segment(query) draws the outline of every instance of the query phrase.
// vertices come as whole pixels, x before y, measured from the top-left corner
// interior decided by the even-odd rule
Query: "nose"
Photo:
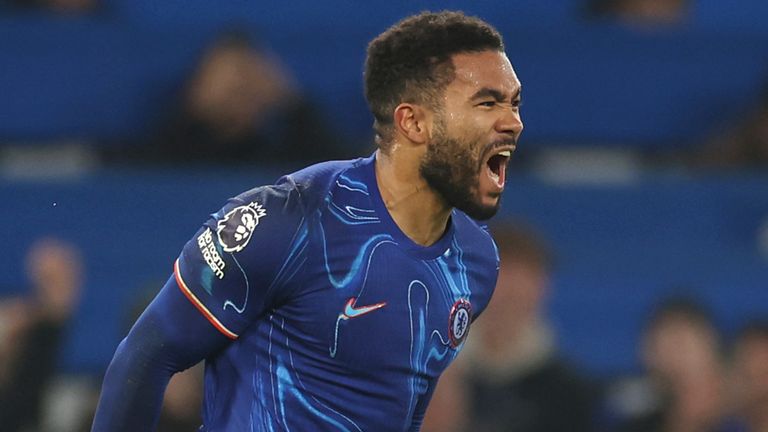
[[[495,128],[498,133],[508,135],[513,135],[516,140],[519,137],[524,127],[520,114],[519,106],[509,106],[502,110],[501,114],[497,120]]]

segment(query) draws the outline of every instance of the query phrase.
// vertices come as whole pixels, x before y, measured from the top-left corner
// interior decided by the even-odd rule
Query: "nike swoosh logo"
[[[343,314],[341,316],[342,318],[347,319],[355,318],[379,309],[386,306],[386,302],[379,303],[360,307],[355,307],[355,304],[358,298],[352,297],[347,302],[345,306]]]

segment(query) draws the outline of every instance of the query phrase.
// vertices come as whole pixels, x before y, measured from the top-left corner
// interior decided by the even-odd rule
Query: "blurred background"
[[[279,2],[179,0],[0,0],[0,238],[5,245],[0,267],[0,431],[87,431],[106,365],[136,316],[171,273],[173,260],[197,227],[229,197],[317,160],[366,156],[373,151],[370,115],[363,98],[362,69],[367,42],[402,17],[422,10],[460,9],[488,20],[504,34],[509,56],[523,84],[524,133],[511,167],[503,209],[494,222],[504,262],[492,309],[477,324],[466,353],[441,383],[425,431],[623,430],[648,431],[768,431],[768,153],[768,3],[764,0],[633,0],[391,1],[380,4],[344,0]],[[199,401],[199,371],[193,370],[170,389],[161,430],[194,430]]]

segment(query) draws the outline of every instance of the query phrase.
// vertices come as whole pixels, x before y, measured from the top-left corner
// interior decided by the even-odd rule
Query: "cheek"
[[[446,133],[450,136],[457,138],[466,138],[470,136],[475,135],[485,121],[481,113],[463,109],[455,109],[453,110],[446,110],[442,117],[442,122]]]

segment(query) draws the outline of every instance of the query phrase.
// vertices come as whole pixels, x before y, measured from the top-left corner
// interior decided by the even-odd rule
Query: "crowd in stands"
[[[663,298],[649,313],[636,349],[643,371],[621,376],[593,376],[562,353],[548,313],[547,299],[552,293],[551,276],[556,262],[553,250],[536,231],[523,221],[492,226],[500,247],[501,267],[494,300],[472,329],[472,335],[458,359],[441,378],[423,427],[426,432],[514,431],[699,432],[760,432],[768,426],[768,318],[746,320],[737,333],[727,340],[704,305],[690,297]],[[31,245],[25,266],[30,285],[25,293],[0,300],[0,420],[4,431],[88,431],[97,398],[99,378],[77,396],[91,404],[81,408],[67,425],[50,418],[60,409],[50,395],[55,384],[61,348],[81,294],[83,264],[77,245],[54,238],[43,238]],[[163,432],[188,431],[199,425],[202,396],[202,364],[175,376],[168,387],[158,431]],[[140,311],[146,296],[139,295],[135,311]],[[131,323],[136,317],[134,313],[125,320]]]
[[[768,329],[764,320],[745,320],[736,335],[727,340],[704,305],[681,290],[680,295],[662,299],[649,311],[637,348],[641,372],[609,377],[593,377],[558,351],[558,339],[547,323],[550,319],[546,307],[552,261],[541,235],[519,223],[512,226],[499,227],[494,232],[500,243],[501,268],[493,303],[474,327],[472,336],[458,360],[442,377],[425,420],[424,430],[428,432],[515,431],[696,432],[760,432],[768,428]]]

